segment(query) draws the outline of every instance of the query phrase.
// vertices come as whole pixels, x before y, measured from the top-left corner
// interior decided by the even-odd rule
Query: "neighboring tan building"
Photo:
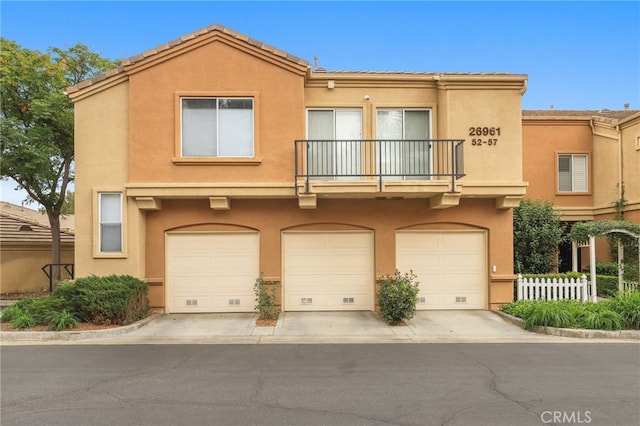
[[[375,310],[376,278],[388,273],[415,271],[421,284],[417,309],[490,309],[513,300],[512,210],[524,196],[521,99],[526,87],[527,75],[382,72],[314,71],[306,61],[215,24],[123,62],[121,67],[67,89],[75,107],[76,191],[76,275],[129,274],[149,281],[151,305],[167,312],[227,312],[255,310],[253,286],[257,276],[282,283],[280,298],[284,311]]]
[[[0,202],[0,294],[21,293],[41,291],[49,288],[49,279],[42,269],[46,264],[51,264],[52,256],[51,230],[48,224],[47,216],[37,211],[5,202]],[[62,278],[68,278],[74,262],[74,234],[69,230],[73,228],[73,215],[61,217],[61,250],[61,261],[70,265],[68,270],[62,270]]]
[[[523,111],[523,168],[524,180],[528,182],[527,197],[535,199],[544,199],[552,202],[570,230],[571,224],[580,221],[614,219],[619,210],[625,220],[640,224],[640,111],[629,110],[627,105],[624,110],[576,111],[561,110]],[[561,271],[573,269],[570,244],[565,244],[561,249]],[[596,243],[598,260],[609,258],[609,248],[605,238]],[[578,261],[578,269],[582,270],[590,261],[585,248]]]

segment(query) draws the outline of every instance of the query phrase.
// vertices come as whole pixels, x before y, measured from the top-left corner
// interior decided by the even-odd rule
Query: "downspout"
[[[624,175],[623,170],[624,164],[623,159],[624,156],[622,144],[622,139],[620,125],[618,124],[616,128],[618,139],[618,150],[619,172],[619,186],[618,191],[619,195],[619,199],[621,203],[621,211],[620,213],[622,217],[624,213],[624,204],[622,204],[623,199],[624,195]]]

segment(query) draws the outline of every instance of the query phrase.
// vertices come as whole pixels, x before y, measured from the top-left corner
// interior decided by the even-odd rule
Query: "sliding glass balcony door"
[[[409,179],[427,179],[432,170],[431,145],[427,140],[431,139],[430,120],[430,110],[399,109],[377,109],[376,122],[377,139],[382,140],[376,153],[376,162],[384,179],[388,180]]]
[[[308,111],[308,120],[307,138],[309,142],[307,154],[307,171],[313,179],[327,180],[359,178],[362,173],[362,154],[361,150],[362,126],[362,112],[358,109],[314,109]]]

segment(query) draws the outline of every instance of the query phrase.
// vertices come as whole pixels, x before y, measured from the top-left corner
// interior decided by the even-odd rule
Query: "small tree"
[[[117,62],[102,58],[96,53],[90,52],[86,45],[78,44],[66,50],[51,48],[45,53],[23,48],[13,41],[0,38],[0,94],[2,100],[0,110],[0,148],[2,160],[0,164],[0,177],[16,180],[19,189],[24,189],[31,200],[40,204],[48,216],[52,237],[52,264],[60,264],[60,217],[62,213],[68,186],[73,180],[74,142],[73,105],[63,91],[67,88],[116,66]]]
[[[557,265],[558,246],[564,241],[563,232],[560,217],[555,211],[552,203],[544,200],[523,199],[518,207],[513,210],[514,236],[514,266],[517,273],[542,274],[551,272]]]

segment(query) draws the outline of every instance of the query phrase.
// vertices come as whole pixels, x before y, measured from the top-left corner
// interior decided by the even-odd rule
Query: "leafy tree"
[[[74,214],[75,193],[73,191],[67,190],[63,204],[61,208],[61,215],[70,215]],[[46,210],[42,207],[38,209],[41,213],[46,214]]]
[[[523,199],[518,207],[514,209],[514,265],[517,273],[541,274],[549,273],[557,266],[556,262],[559,245],[564,241],[563,230],[559,216],[555,211],[552,203],[542,200]]]
[[[52,235],[52,264],[60,263],[60,219],[68,186],[74,180],[73,167],[74,156],[73,105],[64,92],[65,89],[95,75],[117,66],[117,62],[102,58],[82,44],[78,44],[66,50],[51,48],[45,53],[23,48],[13,41],[0,38],[0,144],[2,160],[0,164],[0,177],[14,179],[17,183],[17,189],[24,189],[28,195],[29,201],[35,201],[43,207],[49,219]]]

